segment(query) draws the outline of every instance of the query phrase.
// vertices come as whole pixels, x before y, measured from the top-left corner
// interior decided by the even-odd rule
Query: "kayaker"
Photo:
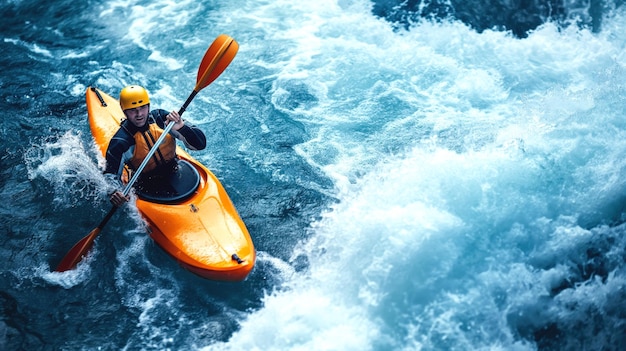
[[[182,140],[186,147],[192,150],[203,150],[206,146],[206,137],[200,129],[185,121],[181,118],[177,111],[168,112],[162,109],[157,109],[150,111],[150,99],[146,89],[136,85],[131,85],[121,89],[119,101],[126,118],[121,124],[119,129],[112,138],[107,149],[105,175],[114,178],[118,185],[110,197],[111,204],[119,207],[129,200],[119,189],[119,183],[125,164],[133,171],[138,168],[168,123],[175,123],[151,159],[147,164],[138,179],[135,186],[146,191],[157,189],[163,185],[163,180],[177,170],[176,139]]]

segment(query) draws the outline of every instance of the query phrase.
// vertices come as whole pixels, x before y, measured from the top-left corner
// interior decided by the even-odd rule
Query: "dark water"
[[[521,38],[527,37],[528,32],[547,22],[554,22],[566,27],[571,25],[588,28],[598,33],[602,27],[602,21],[607,13],[623,5],[623,1],[610,1],[600,0],[578,1],[547,0],[505,1],[498,0],[484,1],[440,0],[411,0],[401,2],[380,0],[374,2],[373,13],[383,17],[397,26],[409,26],[423,18],[438,20],[459,20],[481,32],[488,29],[494,29],[508,31]]]
[[[619,350],[625,342],[624,198],[626,167],[623,163],[625,67],[622,2],[494,1],[326,1],[311,3],[285,2],[17,1],[0,2],[2,24],[0,91],[4,115],[0,136],[1,195],[0,350],[180,350],[199,349],[312,350],[465,350],[470,349]],[[240,52],[224,74],[196,98],[185,115],[207,133],[208,149],[191,154],[210,168],[222,182],[251,233],[258,253],[257,267],[243,283],[208,282],[182,269],[147,237],[140,218],[130,205],[116,214],[100,236],[91,255],[76,271],[61,274],[50,272],[70,247],[97,225],[109,208],[103,188],[102,163],[91,141],[84,101],[85,88],[94,85],[114,96],[123,86],[133,83],[148,87],[154,106],[176,110],[194,87],[197,65],[210,42],[220,33],[228,33],[240,43]]]

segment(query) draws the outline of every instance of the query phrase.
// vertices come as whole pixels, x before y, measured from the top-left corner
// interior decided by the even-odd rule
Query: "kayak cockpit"
[[[189,162],[182,159],[177,159],[178,165],[177,170],[167,177],[166,181],[158,185],[158,187],[147,187],[137,186],[135,190],[138,197],[143,200],[156,203],[168,204],[181,202],[192,196],[197,189],[200,183],[200,175],[197,169]]]

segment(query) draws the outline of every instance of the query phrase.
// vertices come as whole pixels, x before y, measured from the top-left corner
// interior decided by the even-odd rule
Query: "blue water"
[[[378,1],[354,0],[213,2],[153,0],[54,1],[7,0],[0,2],[2,25],[0,89],[2,109],[0,203],[0,350],[621,350],[626,343],[626,53],[626,13],[621,1],[539,2]],[[148,237],[138,212],[128,205],[107,224],[89,257],[73,272],[50,272],[72,245],[94,228],[110,208],[104,191],[103,161],[91,140],[84,101],[86,87],[95,86],[115,96],[126,84],[141,84],[150,91],[153,106],[176,110],[194,88],[197,65],[211,41],[223,32],[237,39],[241,50],[226,71],[194,100],[184,115],[207,133],[208,148],[191,154],[210,168],[224,185],[253,237],[258,253],[257,266],[243,283],[207,281],[182,269]]]

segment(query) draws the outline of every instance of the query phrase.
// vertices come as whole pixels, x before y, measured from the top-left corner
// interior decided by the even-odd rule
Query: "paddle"
[[[228,35],[222,34],[216,38],[206,52],[199,66],[195,88],[189,96],[179,111],[181,116],[198,92],[214,81],[226,68],[234,58],[238,50],[238,45],[236,41]],[[75,244],[65,256],[57,267],[55,271],[63,272],[74,268],[92,247],[94,241],[102,229],[111,218],[117,209],[117,206],[113,206],[96,228],[91,231],[88,235]],[[168,123],[162,134],[157,140],[145,158],[123,190],[123,195],[127,196],[136,181],[148,162],[171,129],[175,123]]]

